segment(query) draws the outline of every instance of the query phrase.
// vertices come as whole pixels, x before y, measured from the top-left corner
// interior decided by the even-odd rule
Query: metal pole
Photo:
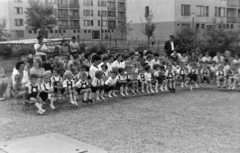
[[[103,24],[102,13],[101,14],[101,40],[103,40],[102,32],[103,28]]]

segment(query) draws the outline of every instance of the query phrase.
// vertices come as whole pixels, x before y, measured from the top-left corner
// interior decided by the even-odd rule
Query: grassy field
[[[153,96],[144,96],[132,98],[123,98],[102,103],[99,103],[74,110],[68,108],[55,112],[51,111],[44,116],[37,116],[35,111],[24,112],[19,108],[12,111],[11,106],[9,101],[0,102],[0,141],[9,140],[53,132],[63,134],[104,149],[112,153],[240,153],[240,109],[239,92],[232,92],[209,90],[185,90],[179,91],[175,94],[166,93]]]

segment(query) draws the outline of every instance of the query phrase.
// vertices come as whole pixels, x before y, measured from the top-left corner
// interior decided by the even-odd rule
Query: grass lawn
[[[209,90],[195,90],[179,91],[175,94],[166,93],[153,96],[146,96],[124,99],[118,99],[115,101],[94,104],[93,106],[88,106],[74,110],[72,109],[63,109],[58,112],[50,112],[44,116],[37,116],[35,110],[25,113],[20,109],[11,110],[11,106],[9,101],[0,102],[0,140],[2,141],[55,132],[69,136],[104,149],[112,153],[206,153],[240,153],[240,92],[228,92]]]

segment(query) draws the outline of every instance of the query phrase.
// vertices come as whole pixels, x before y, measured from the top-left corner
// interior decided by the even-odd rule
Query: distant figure
[[[170,35],[170,40],[166,42],[164,48],[168,56],[170,56],[176,48],[176,42],[174,40],[174,36],[172,35]]]
[[[79,45],[77,41],[76,43],[76,37],[74,36],[73,35],[72,39],[69,44],[70,49],[70,53],[73,57],[76,53],[77,55],[79,50]]]
[[[105,39],[108,40],[109,38],[109,37],[106,33]]]
[[[43,43],[43,36],[38,36],[37,38],[38,40],[38,44],[37,42],[34,46],[34,50],[35,48],[36,54],[34,55],[39,56],[42,58],[42,61],[46,61],[46,53],[50,52],[50,51],[46,45],[47,44]]]
[[[4,98],[3,97],[3,96],[7,89],[8,83],[8,79],[5,75],[5,72],[3,68],[1,66],[0,68],[0,101],[2,101],[6,99]]]

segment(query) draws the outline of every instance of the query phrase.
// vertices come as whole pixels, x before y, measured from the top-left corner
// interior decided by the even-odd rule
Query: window
[[[50,30],[50,33],[53,33],[53,30]]]
[[[24,31],[16,31],[16,35],[18,39],[19,38],[24,37]]]
[[[225,17],[225,8],[219,8],[218,11],[218,16],[221,17]]]
[[[114,11],[108,11],[108,17],[116,17],[116,12]]]
[[[184,16],[190,16],[190,5],[182,5],[181,8],[181,15]]]
[[[102,33],[104,33],[104,30],[102,30]]]
[[[215,17],[219,16],[218,15],[218,7],[215,7]]]
[[[31,32],[33,31],[29,30],[29,34],[33,33]]]
[[[205,24],[202,24],[201,27],[201,29],[205,29]]]
[[[18,3],[22,3],[22,0],[14,0],[14,2]]]
[[[206,17],[209,17],[209,8],[210,7],[206,6],[206,15],[205,13]]]
[[[105,33],[109,32],[107,31],[109,30],[105,30]]]
[[[78,30],[78,33],[80,33],[80,30]]]
[[[37,30],[34,30],[34,34],[37,34]]]
[[[108,7],[112,7],[112,8],[116,7],[116,3],[114,2],[108,2]]]
[[[88,33],[91,33],[91,30],[88,30]]]
[[[23,26],[23,19],[15,19],[15,26]]]
[[[76,30],[73,30],[73,33],[76,33]]]
[[[84,33],[87,33],[87,30],[84,30]]]
[[[17,14],[23,14],[23,9],[20,7],[15,7],[14,9],[14,13]]]
[[[93,10],[84,10],[84,16],[93,16]]]
[[[197,6],[196,13],[197,16],[202,17],[204,16],[204,8],[206,7],[202,6]]]
[[[66,33],[66,30],[63,30],[63,33]]]
[[[58,30],[55,30],[55,33],[58,33]]]
[[[149,17],[149,6],[146,6],[145,9],[145,17]]]
[[[98,0],[98,6],[101,7],[99,6],[103,7],[106,7],[107,4],[106,1],[100,0]]]
[[[94,26],[94,22],[95,21],[91,20],[91,26]]]
[[[93,6],[93,0],[84,0],[84,6]]]
[[[115,29],[116,27],[116,21],[108,21],[108,25],[110,29]]]
[[[84,20],[84,26],[91,26],[91,20]]]
[[[59,30],[59,33],[61,33],[61,30]]]
[[[118,8],[123,9],[125,9],[125,3],[123,2],[119,2],[118,4]]]
[[[107,26],[107,21],[102,21],[102,26]],[[98,26],[101,26],[101,20],[98,20]]]
[[[231,23],[231,29],[235,28],[234,27],[233,23],[232,25]]]
[[[227,24],[226,27],[226,29],[229,29],[229,24]]]
[[[107,15],[107,11],[105,11],[101,10],[103,11],[98,11],[98,16],[102,16],[101,15],[104,17],[108,16]]]
[[[199,29],[199,25],[200,26],[197,22],[196,27],[196,29]]]

